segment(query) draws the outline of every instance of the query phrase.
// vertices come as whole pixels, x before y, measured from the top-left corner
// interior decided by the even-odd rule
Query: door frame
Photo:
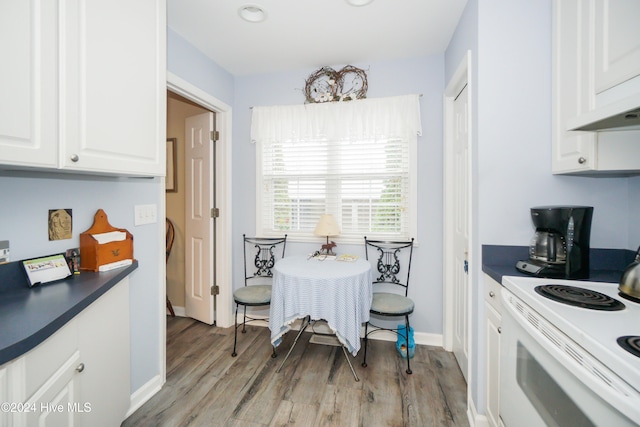
[[[468,177],[469,181],[468,190],[468,216],[467,220],[469,233],[468,272],[470,284],[474,276],[475,266],[472,220],[473,203],[471,179],[473,175],[472,160],[473,156],[472,135],[473,111],[471,77],[472,64],[471,51],[467,51],[445,89],[444,96],[444,199],[444,232],[443,247],[444,261],[443,266],[444,288],[444,327],[443,346],[445,350],[452,351],[454,330],[453,326],[454,282],[454,239],[453,232],[455,224],[453,217],[454,177],[452,172],[455,155],[453,148],[454,128],[455,124],[453,110],[453,104],[460,91],[467,85],[469,108],[468,122],[469,136],[469,148]],[[473,371],[471,369],[472,353],[471,339],[472,333],[472,286],[470,286],[468,294],[467,336],[468,360],[467,365],[468,381],[470,384]]]
[[[231,197],[232,189],[232,110],[230,106],[183,79],[170,72],[167,72],[167,89],[215,113],[216,128],[220,135],[219,141],[216,145],[216,156],[217,160],[215,180],[216,204],[222,214],[215,221],[215,236],[217,249],[214,276],[214,281],[219,287],[219,293],[216,298],[216,303],[214,317],[215,325],[224,328],[233,326],[232,273],[232,201]]]

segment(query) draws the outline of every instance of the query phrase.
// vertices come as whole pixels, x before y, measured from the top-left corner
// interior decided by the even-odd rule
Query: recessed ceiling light
[[[264,9],[260,6],[253,4],[248,4],[243,6],[238,9],[238,13],[241,18],[249,22],[256,23],[263,22],[266,18],[266,13]]]
[[[361,6],[365,6],[373,2],[373,0],[346,0],[346,2],[353,6],[359,7]]]

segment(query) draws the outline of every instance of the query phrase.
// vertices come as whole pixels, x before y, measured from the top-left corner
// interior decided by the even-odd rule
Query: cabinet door
[[[27,426],[54,427],[70,427],[79,425],[78,401],[79,401],[78,385],[80,358],[80,353],[76,351],[44,384],[26,403],[26,407],[31,409],[23,414]]]
[[[96,0],[92,1],[65,2],[61,12],[65,22],[61,60],[64,64],[61,91],[61,136],[62,142],[60,164],[63,169],[132,175],[163,176],[165,172],[166,96],[166,0]]]
[[[500,365],[500,350],[501,316],[488,302],[485,306],[487,314],[486,315],[486,386],[487,416],[490,425],[494,427],[499,425]]]
[[[553,40],[552,133],[553,146],[552,155],[552,168],[554,173],[593,170],[596,166],[596,158],[595,154],[596,134],[591,132],[566,131],[566,122],[568,118],[576,117],[591,110],[595,101],[591,86],[589,56],[580,53],[589,51],[589,37],[588,32],[590,16],[589,3],[585,0],[555,0],[553,4]]]
[[[82,312],[77,318],[79,343],[84,369],[80,377],[81,402],[90,404],[90,410],[80,413],[81,426],[120,426],[130,406],[130,365],[129,300],[129,279],[125,278]]]
[[[595,64],[594,73],[596,93],[599,93],[634,77],[640,75],[640,3],[636,0],[617,0],[613,1],[595,0],[595,26],[594,30],[595,52]]]
[[[58,50],[57,1],[49,0],[1,0],[0,6],[0,56],[2,63],[0,70],[0,164],[27,167],[57,167],[58,108],[57,103],[58,68],[57,55]]]

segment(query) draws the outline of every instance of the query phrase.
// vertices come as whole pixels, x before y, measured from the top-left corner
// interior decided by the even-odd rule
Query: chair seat
[[[234,293],[234,301],[239,304],[248,305],[265,305],[270,303],[271,299],[272,289],[272,285],[253,285],[249,286],[245,286],[236,290]]]
[[[414,309],[414,302],[409,298],[401,295],[390,293],[381,292],[377,293],[373,293],[373,298],[370,311],[375,313],[387,315],[396,315],[400,316],[412,313]]]

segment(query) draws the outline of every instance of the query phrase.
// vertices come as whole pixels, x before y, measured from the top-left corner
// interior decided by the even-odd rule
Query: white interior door
[[[214,129],[214,114],[209,112],[186,118],[185,123],[185,226],[185,311],[187,316],[211,325],[214,321],[214,298],[211,292],[215,274],[214,246],[214,224],[211,211],[214,206],[214,170],[213,151],[215,147],[210,137]]]
[[[469,162],[468,90],[466,84],[454,101],[453,106],[454,121],[453,138],[454,149],[453,174],[454,179],[453,184],[453,282],[453,351],[465,379],[467,379],[468,351],[469,282],[468,265],[469,243]]]

